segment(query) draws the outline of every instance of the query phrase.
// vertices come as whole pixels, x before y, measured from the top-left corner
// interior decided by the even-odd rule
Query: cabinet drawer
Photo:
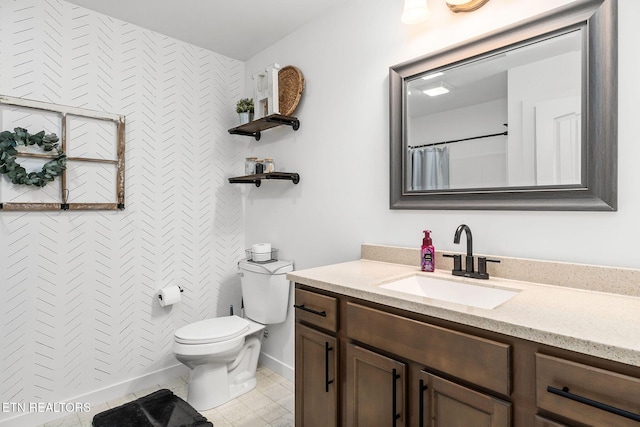
[[[511,386],[511,377],[510,346],[505,344],[417,321],[354,303],[347,302],[347,335],[351,338],[425,365],[430,368],[456,377],[506,396],[510,396]]]
[[[569,419],[589,425],[615,426],[619,427],[628,426],[638,427],[640,420],[640,379],[610,371],[558,358],[536,353],[536,401],[538,407]]]
[[[336,298],[301,289],[295,289],[295,298],[296,320],[317,326],[333,332],[337,331],[337,300]]]

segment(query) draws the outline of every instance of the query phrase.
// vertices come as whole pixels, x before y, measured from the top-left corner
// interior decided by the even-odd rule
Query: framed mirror
[[[582,0],[483,37],[407,62],[390,67],[390,209],[586,210],[616,211],[617,204],[617,0]]]

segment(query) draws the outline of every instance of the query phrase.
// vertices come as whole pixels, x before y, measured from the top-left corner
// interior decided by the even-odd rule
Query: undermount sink
[[[450,302],[486,309],[493,309],[514,297],[519,293],[519,290],[509,290],[501,288],[487,287],[487,286],[458,282],[420,274],[410,276],[378,286],[380,288],[386,289],[423,297]]]

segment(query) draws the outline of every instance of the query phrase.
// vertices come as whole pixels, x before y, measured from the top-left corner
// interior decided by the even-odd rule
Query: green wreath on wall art
[[[66,169],[67,156],[58,146],[59,138],[54,134],[46,134],[42,131],[32,135],[24,128],[16,127],[13,132],[7,131],[0,132],[0,174],[6,174],[13,184],[26,185],[32,185],[38,187],[44,187],[48,182],[52,182],[58,176]],[[44,164],[41,171],[35,172],[28,172],[15,160],[18,153],[16,147],[19,145],[29,146],[36,145],[42,148],[45,152],[57,151],[58,155]]]

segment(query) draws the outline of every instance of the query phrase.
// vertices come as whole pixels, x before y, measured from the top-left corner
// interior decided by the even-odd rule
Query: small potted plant
[[[253,99],[249,98],[245,98],[238,101],[236,105],[236,112],[239,114],[240,124],[245,124],[253,120],[254,108],[254,104]]]

